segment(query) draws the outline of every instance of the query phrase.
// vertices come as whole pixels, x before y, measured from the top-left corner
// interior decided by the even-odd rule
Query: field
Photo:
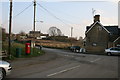
[[[39,40],[35,41],[38,42],[35,44],[40,45],[47,47],[56,48],[66,49],[71,46],[73,45],[77,46],[81,46],[82,48],[82,43],[80,41],[72,42],[62,42],[49,40]]]

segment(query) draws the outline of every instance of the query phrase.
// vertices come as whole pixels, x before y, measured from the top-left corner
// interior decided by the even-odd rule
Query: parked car
[[[81,53],[85,53],[86,52],[85,48],[81,48],[79,52]]]
[[[116,47],[112,47],[112,48],[105,49],[105,51],[107,54],[108,55],[116,54],[120,54],[120,48]]]
[[[71,46],[70,49],[72,52],[79,52],[80,51],[80,47],[78,46]]]
[[[41,50],[42,48],[42,46],[40,45],[35,45],[35,47]]]
[[[0,80],[4,79],[6,75],[10,74],[12,68],[10,63],[9,63],[5,61],[0,60]]]

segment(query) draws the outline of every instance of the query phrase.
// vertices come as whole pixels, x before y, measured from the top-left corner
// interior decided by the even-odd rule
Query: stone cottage
[[[84,46],[87,52],[104,52],[105,48],[107,48],[115,46],[119,44],[120,43],[119,41],[120,37],[119,39],[120,35],[120,28],[117,27],[119,26],[105,26],[100,23],[100,15],[95,15],[94,18],[94,23],[89,26],[86,27],[85,37],[86,35],[85,39]]]

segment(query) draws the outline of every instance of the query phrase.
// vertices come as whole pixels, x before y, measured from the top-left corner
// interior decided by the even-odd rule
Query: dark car
[[[42,48],[42,46],[40,45],[35,45],[35,47],[41,50]]]
[[[71,46],[70,49],[72,52],[79,52],[80,50],[80,46]]]

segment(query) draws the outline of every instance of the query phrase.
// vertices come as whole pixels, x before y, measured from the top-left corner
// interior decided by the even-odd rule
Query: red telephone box
[[[26,43],[25,46],[25,50],[26,54],[30,54],[30,52],[31,46],[30,48],[30,43]]]

